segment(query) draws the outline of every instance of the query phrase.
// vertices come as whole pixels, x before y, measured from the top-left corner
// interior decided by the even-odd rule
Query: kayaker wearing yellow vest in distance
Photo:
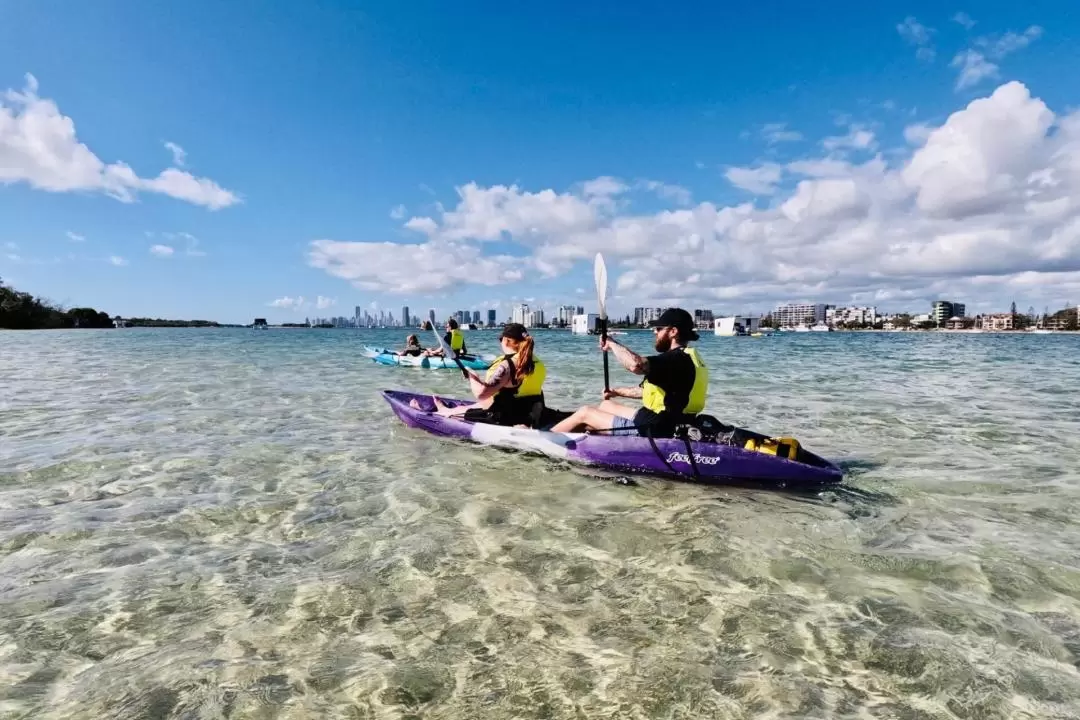
[[[446,333],[443,338],[448,347],[450,347],[458,358],[468,353],[465,343],[464,335],[459,328],[459,324],[455,319],[451,318],[446,323]],[[441,347],[425,350],[424,356],[435,357],[444,357],[444,353]]]
[[[463,416],[469,420],[504,425],[525,425],[533,428],[538,424],[544,409],[543,383],[546,377],[546,367],[534,353],[534,340],[520,323],[508,323],[502,330],[500,341],[503,353],[488,369],[483,380],[474,371],[468,371],[471,389],[478,402],[467,406],[448,408],[437,397],[433,397],[438,413],[445,416]],[[411,406],[420,408],[414,399]]]
[[[644,358],[610,338],[601,341],[601,350],[612,351],[615,357],[626,370],[646,377],[640,386],[616,388],[604,392],[604,401],[598,406],[584,406],[550,428],[552,432],[597,431],[613,434],[636,434],[657,437],[672,437],[677,424],[703,411],[708,387],[708,372],[696,349],[687,347],[688,343],[699,339],[692,316],[682,308],[670,308],[651,324],[655,333],[655,347],[659,354]],[[637,398],[642,399],[643,407],[636,410],[611,400],[612,397]]]

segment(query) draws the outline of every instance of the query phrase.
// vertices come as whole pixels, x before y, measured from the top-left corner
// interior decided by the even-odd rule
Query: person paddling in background
[[[509,323],[503,329],[499,339],[503,354],[494,361],[483,379],[474,372],[468,371],[470,387],[477,402],[470,405],[451,408],[444,405],[437,397],[433,397],[437,414],[503,425],[515,425],[536,426],[544,410],[543,384],[546,377],[546,367],[534,353],[534,341],[524,326],[518,323]],[[421,409],[415,398],[410,404],[415,408]]]
[[[580,430],[659,437],[672,437],[677,424],[703,411],[708,387],[708,371],[696,349],[688,347],[688,343],[699,339],[692,316],[682,308],[670,308],[649,325],[654,329],[657,355],[643,357],[610,338],[601,339],[601,350],[610,351],[625,369],[644,378],[640,386],[616,388],[603,392],[604,400],[597,406],[584,406],[550,428],[551,432],[572,432]],[[641,399],[643,406],[637,410],[613,401],[613,397]]]
[[[446,333],[443,338],[444,342],[454,353],[456,357],[462,357],[468,353],[465,343],[464,335],[459,328],[458,322],[451,317],[446,324]],[[432,357],[441,357],[445,355],[441,347],[425,350],[424,355]]]
[[[420,356],[424,351],[417,335],[412,334],[407,337],[406,346],[401,352],[394,353],[399,356]]]

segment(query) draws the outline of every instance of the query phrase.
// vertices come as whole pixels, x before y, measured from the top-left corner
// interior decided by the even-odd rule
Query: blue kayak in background
[[[396,365],[427,368],[428,369],[458,369],[458,363],[453,359],[440,357],[408,356],[397,355],[392,351],[385,348],[376,348],[364,346],[364,355],[371,358],[374,362],[385,365]],[[460,358],[463,365],[468,369],[479,370],[487,369],[496,358],[492,355],[474,355],[468,354]]]

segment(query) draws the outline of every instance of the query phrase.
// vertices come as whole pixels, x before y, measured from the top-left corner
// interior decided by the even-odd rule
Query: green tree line
[[[0,329],[53,329],[76,328],[114,328],[114,322],[108,313],[85,307],[66,309],[56,306],[45,298],[35,297],[29,293],[19,291],[0,280]],[[127,318],[122,321],[125,327],[222,327],[218,322],[202,320],[172,320],[156,318]]]
[[[35,297],[29,293],[18,291],[0,280],[0,329],[54,329],[79,327],[84,328],[107,328],[113,326],[113,322],[107,313],[98,311],[93,308],[77,308],[65,309],[57,307],[45,299]]]

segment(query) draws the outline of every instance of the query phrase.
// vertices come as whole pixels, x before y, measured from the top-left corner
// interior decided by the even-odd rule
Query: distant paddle
[[[601,253],[596,254],[594,269],[594,278],[597,291],[599,311],[599,323],[602,342],[607,340],[607,319],[606,308],[607,274],[606,266]],[[603,352],[603,360],[605,391],[610,391],[608,358],[607,351]]]
[[[436,337],[438,343],[443,352],[445,357],[453,358],[461,370],[462,374],[465,379],[469,379],[469,374],[462,362],[446,343],[443,337],[439,333],[435,319],[435,313],[434,309],[429,309],[429,322]]]

